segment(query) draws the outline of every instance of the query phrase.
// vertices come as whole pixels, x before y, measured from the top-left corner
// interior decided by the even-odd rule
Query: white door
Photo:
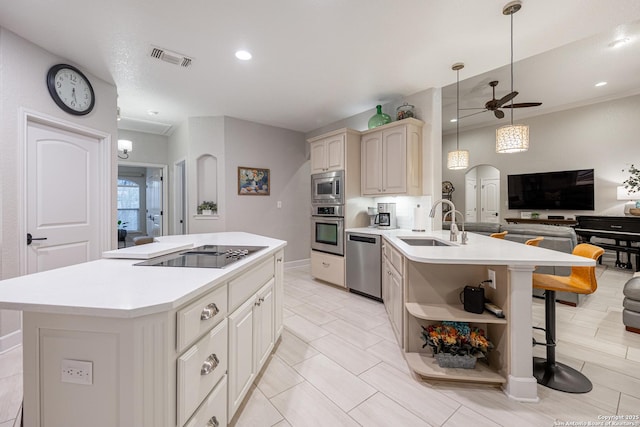
[[[466,177],[465,180],[465,222],[477,222],[477,182],[476,178]]]
[[[500,207],[499,209],[500,180],[497,178],[481,178],[481,195],[482,221],[486,222],[499,223],[499,215]]]
[[[187,233],[186,228],[186,172],[185,161],[183,160],[174,164],[174,173],[175,177],[174,182],[174,209],[173,213],[174,223],[174,227],[173,234],[181,235]]]
[[[162,224],[162,208],[163,202],[162,198],[163,188],[163,184],[162,169],[158,168],[147,168],[146,189],[146,211],[147,235],[155,237],[161,236],[163,235]]]
[[[47,126],[39,123],[29,122],[27,128],[27,231],[35,240],[28,246],[27,263],[27,273],[34,273],[88,261],[100,258],[100,244],[99,211],[100,203],[99,178],[100,140]]]

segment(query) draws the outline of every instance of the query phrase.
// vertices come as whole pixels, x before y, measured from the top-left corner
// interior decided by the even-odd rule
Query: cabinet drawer
[[[228,333],[227,320],[225,319],[180,357],[177,362],[177,404],[178,424],[183,425],[226,372],[228,363],[227,358],[227,343]]]
[[[216,289],[183,308],[177,311],[177,348],[179,352],[183,350],[195,340],[226,317],[227,313],[227,286],[225,285]]]
[[[248,272],[228,282],[229,311],[233,311],[259,290],[270,278],[274,277],[274,257],[269,258]]]
[[[345,262],[344,257],[321,253],[322,252],[312,251],[311,256],[311,273],[313,277],[341,286],[345,287]]]
[[[191,419],[184,427],[227,427],[227,376],[225,375]]]

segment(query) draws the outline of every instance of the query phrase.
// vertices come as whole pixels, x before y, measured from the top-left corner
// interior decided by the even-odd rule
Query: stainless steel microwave
[[[344,170],[336,171],[315,174],[311,175],[311,202],[315,204],[319,203],[344,204]]]

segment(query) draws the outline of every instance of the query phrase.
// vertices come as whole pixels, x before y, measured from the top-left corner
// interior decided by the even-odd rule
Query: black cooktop
[[[255,252],[268,247],[266,246],[244,246],[238,245],[234,246],[226,245],[204,245],[193,249],[175,254],[171,254],[149,260],[135,264],[137,266],[153,266],[176,267],[207,268],[223,268],[237,261],[242,259]]]

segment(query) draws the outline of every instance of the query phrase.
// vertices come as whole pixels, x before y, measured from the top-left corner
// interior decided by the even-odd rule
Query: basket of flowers
[[[486,337],[484,330],[476,327],[470,327],[468,323],[462,322],[453,322],[445,321],[440,324],[430,325],[426,327],[422,326],[422,337],[425,342],[423,348],[428,346],[432,349],[439,366],[447,368],[455,368],[474,369],[478,358],[484,358],[493,345]]]

